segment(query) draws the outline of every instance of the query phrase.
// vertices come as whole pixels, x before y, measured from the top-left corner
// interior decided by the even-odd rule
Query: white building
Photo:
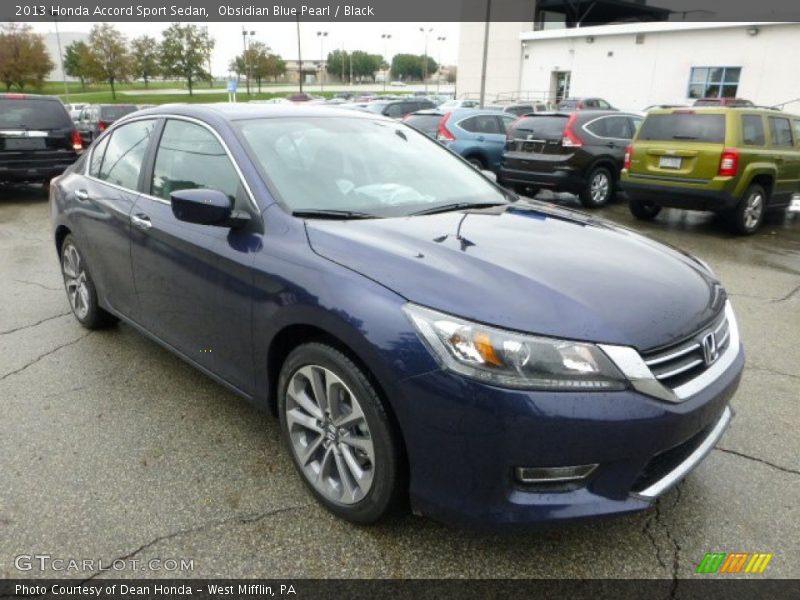
[[[598,96],[621,108],[638,109],[655,104],[690,104],[696,97],[720,95],[745,98],[761,105],[785,105],[787,110],[800,112],[800,79],[797,75],[797,58],[800,54],[800,23],[723,22],[719,23],[657,21],[625,23],[567,28],[535,30],[531,23],[491,23],[486,79],[487,101],[510,96],[537,98],[551,100],[564,96]],[[480,67],[484,23],[464,23],[462,29],[459,63],[458,93],[475,96],[480,90]]]

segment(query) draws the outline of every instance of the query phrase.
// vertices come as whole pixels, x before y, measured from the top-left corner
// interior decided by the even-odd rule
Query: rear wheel
[[[524,185],[515,185],[514,190],[520,195],[533,198],[539,193],[540,189],[539,187]]]
[[[62,245],[61,252],[61,259],[62,273],[69,303],[75,317],[83,326],[89,329],[99,329],[107,327],[115,323],[118,319],[101,308],[98,302],[96,289],[83,256],[77,247],[72,236],[67,234]]]
[[[760,184],[752,184],[748,188],[736,207],[729,215],[729,219],[734,231],[740,234],[747,235],[753,234],[758,228],[763,220],[766,208],[767,196],[765,189]]]
[[[397,503],[402,488],[399,445],[381,399],[365,373],[343,353],[325,344],[309,343],[299,347],[290,353],[281,369],[278,386],[278,407],[283,433],[296,467],[304,481],[318,501],[335,514],[349,521],[364,524],[375,522],[388,513]]]
[[[590,172],[584,189],[580,192],[579,197],[582,204],[588,208],[595,208],[605,206],[612,199],[614,192],[614,181],[611,173],[606,167],[595,167]]]
[[[486,166],[482,158],[478,156],[470,156],[465,159],[472,165],[472,166],[479,170],[485,170]]]
[[[629,202],[629,209],[633,216],[640,220],[653,220],[661,211],[662,207],[652,202],[632,199]]]

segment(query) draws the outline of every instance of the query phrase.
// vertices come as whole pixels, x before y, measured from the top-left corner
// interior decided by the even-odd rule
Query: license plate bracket
[[[681,157],[671,156],[661,156],[659,160],[659,168],[676,169],[681,169],[682,161]]]
[[[5,138],[5,150],[37,150],[45,148],[45,140],[42,138]]]

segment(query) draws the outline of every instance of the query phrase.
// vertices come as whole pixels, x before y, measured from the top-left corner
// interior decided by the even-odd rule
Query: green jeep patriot
[[[652,219],[665,207],[721,212],[728,216],[733,227],[738,233],[751,234],[759,227],[766,209],[788,207],[795,195],[800,194],[800,117],[774,110],[751,107],[718,107],[706,108],[659,109],[650,111],[627,150],[621,177],[621,187],[627,193],[632,214],[639,219]]]

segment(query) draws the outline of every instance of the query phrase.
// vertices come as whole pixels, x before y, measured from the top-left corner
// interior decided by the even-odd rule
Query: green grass
[[[115,85],[117,91],[141,90],[145,92],[149,89],[185,89],[185,81],[150,81],[148,87],[145,87],[144,83],[135,82],[131,83],[120,83]],[[73,95],[106,92],[110,92],[110,85],[107,83],[87,83],[84,89],[79,82],[68,82],[67,85],[68,94]],[[41,90],[36,90],[37,93],[53,95],[64,95],[65,91],[64,82],[58,81],[48,81],[43,84]],[[225,83],[217,80],[214,87],[224,87]],[[205,88],[208,84],[200,84]]]

